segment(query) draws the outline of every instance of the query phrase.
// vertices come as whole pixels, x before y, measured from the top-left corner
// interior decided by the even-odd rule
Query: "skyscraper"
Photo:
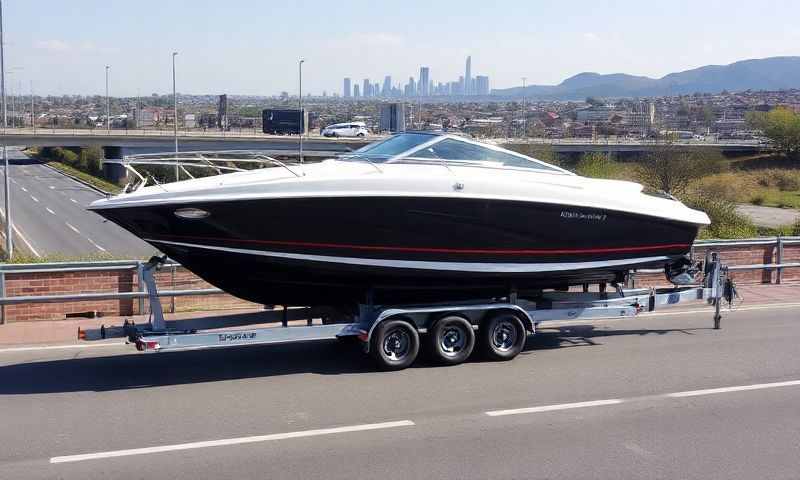
[[[489,87],[489,76],[484,76],[478,75],[475,79],[475,94],[478,95],[485,96],[489,95],[490,88]]]
[[[384,79],[383,86],[381,91],[381,95],[385,97],[389,97],[391,95],[392,87],[392,80],[390,75],[386,75]]]
[[[346,98],[350,98],[351,96],[351,80],[349,77],[345,77],[343,83],[343,97]]]
[[[371,84],[368,79],[364,79],[363,82],[363,96],[366,97],[370,97],[372,96],[371,89]]]
[[[418,85],[417,92],[419,96],[430,96],[429,85],[429,67],[421,67],[420,72]]]
[[[356,83],[353,87],[353,97],[356,98],[360,97],[360,88],[358,84]]]
[[[409,80],[407,86],[407,92],[404,94],[407,96],[415,96],[417,93],[418,89],[414,77],[409,77]]]
[[[464,81],[464,94],[469,95],[473,94],[472,87],[471,64],[471,56],[468,56],[466,60],[466,65]]]

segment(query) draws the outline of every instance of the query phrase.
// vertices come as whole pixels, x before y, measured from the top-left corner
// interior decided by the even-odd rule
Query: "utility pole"
[[[175,170],[176,181],[179,181],[179,168],[177,156],[179,151],[178,142],[178,115],[177,104],[176,81],[176,69],[175,58],[178,54],[178,52],[172,52],[172,66],[173,88],[174,117],[174,136],[175,160],[176,161]]]
[[[107,108],[107,134],[110,134],[110,110],[109,87],[109,72],[110,66],[106,64],[105,69],[105,88]]]
[[[31,101],[31,120],[33,131],[33,135],[37,134],[36,133],[35,112],[34,93],[33,86],[33,82],[31,79],[30,83]]]
[[[526,98],[525,94],[526,84],[527,77],[522,77],[522,83],[523,87],[522,92],[522,99],[523,121],[523,137],[527,137],[527,129],[526,106]]]
[[[299,93],[298,97],[299,101],[299,112],[301,128],[300,134],[299,145],[299,158],[301,165],[303,162],[303,139],[306,127],[305,122],[305,115],[303,114],[302,93],[302,66],[304,62],[304,59],[299,59]]]
[[[9,162],[7,154],[6,141],[7,113],[7,107],[5,91],[4,41],[3,30],[2,0],[0,0],[0,95],[2,98],[2,114],[3,118],[2,127],[2,153],[4,165],[4,198],[6,217],[5,231],[6,241],[6,250],[7,260],[11,260],[13,256],[12,227],[12,220],[10,198],[10,181]]]

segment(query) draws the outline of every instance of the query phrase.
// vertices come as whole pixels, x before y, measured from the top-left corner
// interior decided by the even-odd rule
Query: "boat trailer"
[[[386,306],[360,305],[358,314],[351,317],[352,322],[312,325],[310,318],[306,326],[289,326],[285,316],[282,326],[220,331],[177,330],[168,328],[162,309],[154,274],[166,261],[166,257],[153,257],[143,268],[143,277],[150,303],[150,321],[143,325],[125,324],[124,333],[139,351],[151,352],[303,342],[337,339],[357,339],[383,370],[395,370],[406,368],[414,362],[420,349],[425,348],[438,363],[455,364],[464,362],[476,349],[489,359],[510,361],[523,349],[527,336],[535,334],[540,325],[550,321],[634,317],[638,314],[692,301],[704,301],[712,307],[714,329],[721,329],[721,306],[724,301],[730,305],[736,296],[735,287],[717,253],[708,252],[703,265],[702,282],[695,285],[669,288],[625,288],[615,284],[609,292],[602,283],[597,291],[590,292],[587,285],[580,291],[543,291],[530,298],[523,298],[513,290],[506,297],[442,304]]]

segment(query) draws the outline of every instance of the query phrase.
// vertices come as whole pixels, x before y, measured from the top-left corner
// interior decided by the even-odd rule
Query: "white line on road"
[[[46,207],[46,210],[53,215],[56,215],[56,213],[48,207]]]
[[[38,198],[34,197],[36,196],[31,195],[30,198],[34,201],[38,203],[39,202]]]
[[[87,237],[88,241],[93,245],[100,250],[104,252],[107,252],[107,250],[93,241],[92,239]]]
[[[127,456],[167,452],[203,448],[245,444],[306,437],[384,429],[413,426],[414,422],[407,420],[399,421],[357,425],[332,428],[311,430],[265,435],[224,439],[141,448],[93,453],[77,455],[54,457],[50,459],[50,463],[61,463]]]
[[[679,398],[755,390],[794,386],[800,386],[800,380],[791,380],[791,381],[735,386],[678,392],[621,399],[612,399],[550,405],[504,410],[488,411],[483,413],[489,416],[499,416],[546,412],[579,408],[592,407],[618,404],[649,399],[666,398]]]
[[[800,380],[796,380],[794,381],[790,381],[770,383],[738,386],[688,391],[672,393],[665,395],[666,397],[677,398],[689,397],[714,394],[733,392],[755,390],[773,388],[791,386],[800,386]]]
[[[55,186],[49,186],[50,189],[53,190],[55,189]]]
[[[36,257],[41,258],[41,256],[17,227],[12,221],[12,229],[20,238],[26,245],[28,248]],[[0,217],[1,215],[4,222],[5,220],[5,211],[0,207]]]
[[[623,403],[624,400],[618,399],[609,399],[605,400],[601,400],[581,402],[550,405],[534,407],[514,409],[490,411],[484,412],[489,416],[501,416],[519,414],[546,412],[552,411],[599,406],[612,405]]]
[[[21,187],[21,189],[22,191],[27,193],[28,192],[27,188],[23,187]]]
[[[70,201],[77,204],[78,203],[74,198],[70,198]]]
[[[68,227],[76,233],[80,234],[80,231],[75,227],[69,223],[67,222],[65,222]]]

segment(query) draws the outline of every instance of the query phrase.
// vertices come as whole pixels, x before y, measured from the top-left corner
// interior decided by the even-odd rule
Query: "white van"
[[[350,122],[348,123],[342,123],[330,125],[322,130],[321,134],[326,137],[366,137],[369,133],[364,122]]]

